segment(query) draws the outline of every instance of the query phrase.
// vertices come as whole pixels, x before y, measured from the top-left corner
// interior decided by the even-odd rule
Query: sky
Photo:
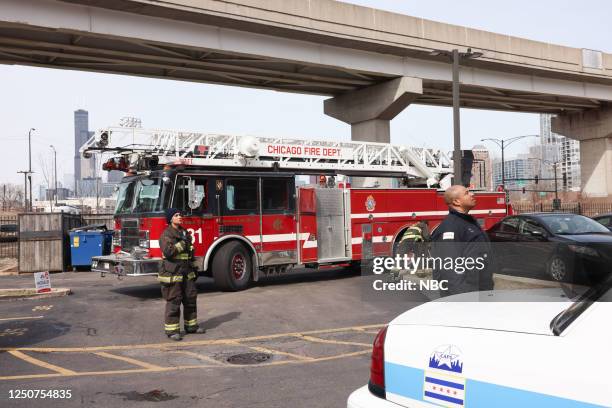
[[[32,159],[34,174],[34,187],[45,182],[42,173],[52,168],[52,144],[56,147],[58,156],[58,179],[62,183],[64,174],[73,173],[74,138],[73,112],[78,109],[89,110],[90,131],[118,124],[120,117],[137,116],[146,128],[180,129],[207,132],[295,137],[309,139],[329,139],[350,140],[350,126],[323,114],[323,97],[244,88],[63,70],[0,65],[0,116],[3,125],[0,134],[4,171],[0,177],[0,182],[23,183],[23,176],[16,171],[28,169],[27,136],[29,128],[37,128],[32,137]],[[612,13],[612,2],[605,0],[584,0],[580,2],[563,0],[516,1],[454,0],[347,0],[346,2],[489,31],[580,48],[612,52],[612,27],[607,19]],[[452,150],[452,109],[412,105],[391,121],[391,142],[396,144],[435,147]],[[486,137],[502,138],[539,133],[539,116],[533,114],[511,113],[462,109],[461,114],[462,148],[470,148]],[[518,142],[508,149],[508,156],[525,151],[535,139]],[[489,148],[495,153],[497,148],[490,143]]]

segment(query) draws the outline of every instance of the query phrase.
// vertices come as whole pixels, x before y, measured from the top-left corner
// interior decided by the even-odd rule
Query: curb
[[[560,282],[549,281],[531,278],[521,277],[499,274],[493,274],[494,279],[504,280],[506,281],[527,284],[535,285],[552,288],[560,288]]]
[[[40,293],[36,293],[36,289],[27,288],[25,289],[14,288],[12,289],[0,289],[0,301],[4,300],[29,299],[38,299],[58,297],[62,297],[71,294],[71,289],[67,288],[52,288],[50,292]]]

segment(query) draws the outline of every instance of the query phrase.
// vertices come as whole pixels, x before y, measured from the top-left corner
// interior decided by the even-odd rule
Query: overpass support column
[[[355,141],[366,141],[386,143],[390,143],[390,120],[396,116],[418,97],[422,94],[422,82],[421,78],[401,77],[376,85],[356,91],[352,91],[324,101],[324,112],[328,115],[351,125],[351,138]]]
[[[552,131],[557,133],[580,141],[580,157],[582,194],[586,197],[607,197],[612,195],[612,108],[608,107],[597,110],[587,111],[577,114],[560,115],[552,119]]]

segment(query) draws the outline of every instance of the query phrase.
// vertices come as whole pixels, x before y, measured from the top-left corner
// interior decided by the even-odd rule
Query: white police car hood
[[[404,313],[393,320],[389,325],[408,325],[450,327],[472,329],[492,330],[547,335],[553,335],[550,325],[551,321],[561,312],[569,307],[571,302],[560,289],[536,289],[532,290],[519,290],[476,292],[452,296],[426,303]]]

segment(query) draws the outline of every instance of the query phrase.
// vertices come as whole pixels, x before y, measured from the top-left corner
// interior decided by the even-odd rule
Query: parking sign
[[[34,273],[35,284],[37,293],[51,292],[51,289],[50,276],[48,271],[44,271],[46,272],[40,272]]]

